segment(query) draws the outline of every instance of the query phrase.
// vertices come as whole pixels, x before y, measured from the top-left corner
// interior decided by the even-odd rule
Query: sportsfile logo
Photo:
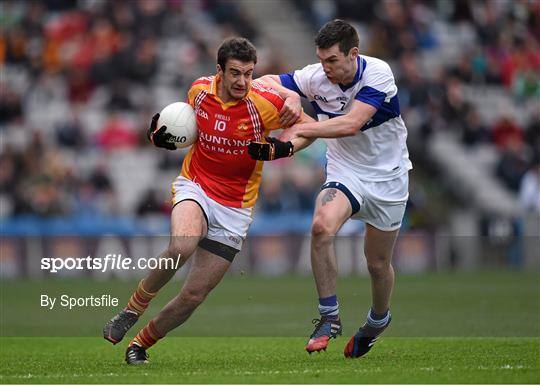
[[[103,257],[93,257],[89,255],[86,257],[67,257],[63,258],[57,257],[47,257],[41,258],[41,270],[45,270],[51,273],[56,273],[62,270],[93,270],[103,272],[111,270],[133,270],[138,269],[142,270],[151,269],[172,269],[176,270],[180,267],[181,261],[181,253],[175,258],[166,257],[156,258],[142,258],[135,260],[128,257],[123,257],[122,254],[108,254]]]

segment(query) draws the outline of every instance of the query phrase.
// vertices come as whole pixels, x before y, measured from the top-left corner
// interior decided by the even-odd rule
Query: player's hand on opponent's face
[[[292,156],[294,152],[294,145],[290,142],[283,142],[275,138],[270,137],[266,137],[266,142],[250,142],[248,146],[248,152],[253,159],[267,161],[275,160],[275,159]]]
[[[170,133],[166,133],[166,125],[162,125],[158,130],[157,125],[160,114],[158,113],[153,116],[149,129],[147,131],[147,138],[157,147],[164,148],[170,150],[175,150],[177,149],[175,145],[172,141],[172,136]]]
[[[290,126],[294,124],[300,117],[302,112],[301,100],[299,95],[291,95],[286,98],[283,106],[280,112],[280,121],[281,125],[285,128]]]

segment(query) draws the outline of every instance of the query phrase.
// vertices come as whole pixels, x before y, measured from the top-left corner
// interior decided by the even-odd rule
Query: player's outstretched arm
[[[295,153],[307,147],[313,143],[316,139],[317,138],[315,138],[296,137],[296,138],[291,139],[291,143],[293,144],[294,150]]]
[[[278,75],[273,75],[269,74],[258,78],[264,85],[277,91],[280,96],[284,99],[284,105],[280,112],[280,122],[283,127],[289,127],[298,121],[302,115],[302,109],[300,97],[297,93],[283,86],[282,86],[280,78]]]
[[[307,147],[313,143],[317,138],[313,138],[299,137],[301,136],[291,138],[287,136],[287,131],[290,129],[288,128],[283,131],[283,133],[277,139],[284,140],[290,140],[293,145],[295,153]],[[317,121],[311,117],[303,112],[300,119],[298,123],[313,123]]]
[[[368,123],[377,110],[374,106],[357,100],[355,100],[349,112],[345,115],[322,121],[317,122],[299,123],[294,125],[286,130],[281,136],[282,140],[287,141],[295,137],[316,138],[335,138],[351,136],[355,135],[366,123]]]

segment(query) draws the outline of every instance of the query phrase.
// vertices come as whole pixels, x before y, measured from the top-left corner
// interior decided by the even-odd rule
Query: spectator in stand
[[[419,74],[418,65],[413,54],[409,52],[402,54],[400,59],[400,63],[402,66],[402,73],[398,83],[398,89],[400,100],[406,101],[402,104],[411,108],[419,107],[421,108],[427,105],[429,88],[425,79]]]
[[[515,37],[513,44],[509,45],[507,54],[503,56],[502,65],[503,82],[506,87],[511,90],[520,91],[518,82],[521,80],[527,80],[528,77],[535,78],[534,74],[537,74],[540,69],[540,55],[538,47],[538,43],[535,38],[530,37],[529,39]],[[523,87],[522,94],[526,96],[534,95],[538,88],[533,80],[527,87]]]
[[[490,141],[490,133],[486,127],[483,123],[479,114],[477,110],[472,108],[468,112],[465,119],[462,137],[462,143],[468,147],[472,147],[478,144],[482,143],[486,143]]]
[[[169,204],[167,200],[159,200],[157,190],[154,188],[149,188],[143,196],[141,201],[137,204],[136,214],[139,216],[143,216],[155,214],[167,214],[171,209]]]
[[[135,82],[145,85],[148,85],[150,81],[157,71],[157,44],[155,38],[148,37],[137,43],[137,47],[133,52],[134,56],[129,66],[128,73],[129,78]]]
[[[470,84],[474,78],[471,58],[473,57],[471,52],[466,52],[461,55],[458,61],[449,71],[450,75],[455,77],[466,84]]]
[[[30,205],[33,213],[43,217],[51,217],[66,214],[65,200],[63,198],[61,190],[57,188],[49,176],[44,175],[38,176],[33,180],[31,185],[32,193],[30,197]]]
[[[70,148],[76,150],[83,150],[86,145],[86,136],[80,121],[77,109],[73,109],[68,116],[66,120],[59,123],[56,128],[56,136],[57,144],[61,147]]]
[[[132,31],[136,32],[141,35],[148,36],[162,36],[164,21],[167,15],[166,3],[161,1],[138,1],[132,3],[134,6],[135,20],[136,20]]]
[[[497,55],[493,52],[489,51],[484,48],[478,48],[474,55],[473,62],[473,80],[475,83],[482,84],[498,85],[502,84],[501,68],[501,64]]]
[[[495,124],[492,130],[493,141],[500,151],[506,151],[511,145],[515,150],[515,147],[521,145],[523,142],[524,134],[522,129],[513,120],[509,115],[505,115],[498,120]]]
[[[110,113],[107,121],[98,134],[96,140],[97,145],[104,150],[111,151],[121,149],[132,149],[138,146],[138,138],[136,128],[131,123],[120,117],[115,111]]]
[[[383,58],[388,58],[392,56],[391,46],[390,42],[392,39],[383,22],[378,20],[374,20],[370,25],[369,30],[369,35],[371,38],[367,40],[366,45],[366,55]]]
[[[0,87],[2,91],[2,96],[0,99],[0,125],[8,123],[18,119],[22,118],[22,103],[21,96],[13,89],[6,84],[2,80],[0,83]]]
[[[68,96],[71,103],[87,103],[89,100],[93,92],[95,87],[90,78],[87,71],[78,69],[73,69],[75,70],[70,71],[67,77],[68,83]]]
[[[464,120],[471,107],[464,97],[464,85],[460,80],[452,76],[446,83],[446,93],[444,97],[442,114],[449,128],[454,130],[458,128],[459,132],[464,126]]]
[[[104,163],[100,163],[93,171],[89,177],[89,181],[96,192],[105,192],[113,190],[113,185],[108,174],[107,167]]]
[[[497,165],[496,170],[496,174],[506,186],[506,187],[515,192],[519,191],[521,180],[524,174],[527,172],[529,164],[529,155],[526,148],[521,140],[516,137],[509,137],[500,160]]]
[[[18,181],[18,175],[20,171],[20,163],[18,162],[16,153],[10,145],[7,145],[3,150],[0,156],[0,193],[14,194],[13,190],[14,190]],[[16,170],[19,169],[19,172]]]
[[[83,216],[87,215],[90,216],[95,215],[99,213],[98,196],[92,184],[88,181],[83,181],[78,185],[76,193],[74,199],[72,212],[79,216]]]

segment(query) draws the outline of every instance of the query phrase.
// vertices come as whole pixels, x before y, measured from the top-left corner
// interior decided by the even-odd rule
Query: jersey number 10
[[[217,120],[215,121],[214,130],[216,130],[222,132],[226,130],[226,123],[225,121]]]

